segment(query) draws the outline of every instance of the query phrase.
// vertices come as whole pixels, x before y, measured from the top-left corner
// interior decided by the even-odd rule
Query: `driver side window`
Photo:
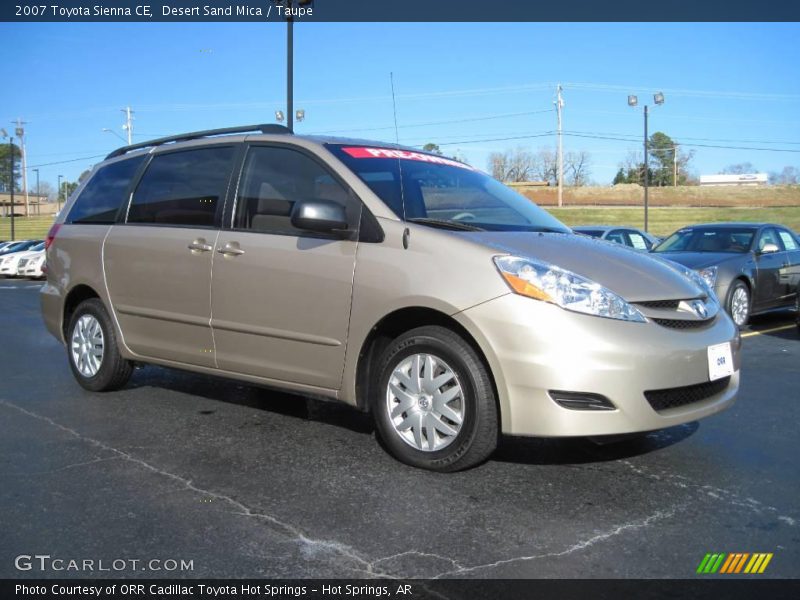
[[[327,201],[344,206],[350,230],[357,230],[360,217],[360,202],[319,163],[301,152],[283,147],[252,146],[248,150],[238,190],[233,228],[281,235],[325,237],[324,234],[315,234],[296,228],[291,222],[291,213],[296,203],[306,201]]]

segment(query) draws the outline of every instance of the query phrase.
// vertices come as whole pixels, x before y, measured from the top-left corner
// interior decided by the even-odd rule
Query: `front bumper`
[[[699,329],[670,329],[654,323],[633,323],[579,314],[514,294],[509,294],[459,313],[455,317],[476,339],[485,353],[495,378],[500,402],[502,431],[507,434],[553,437],[610,435],[655,430],[699,419],[720,411],[732,404],[738,392],[741,342],[735,326],[721,310],[712,325]],[[724,389],[703,400],[657,412],[647,401],[643,392],[689,386],[709,381],[707,347],[730,341],[735,370]],[[556,390],[602,394],[614,404],[616,410],[602,411],[576,410],[562,407],[550,397],[549,390]]]

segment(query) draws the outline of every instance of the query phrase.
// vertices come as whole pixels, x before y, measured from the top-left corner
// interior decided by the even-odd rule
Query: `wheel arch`
[[[79,305],[85,300],[93,298],[101,299],[100,295],[90,286],[85,284],[78,284],[71,289],[65,297],[62,314],[62,334],[65,340],[67,339],[67,329],[72,316]]]
[[[391,341],[403,333],[418,327],[436,325],[444,327],[459,335],[471,346],[485,366],[489,374],[499,415],[500,406],[495,375],[485,353],[477,341],[464,326],[447,314],[432,308],[415,306],[398,309],[385,316],[375,324],[361,346],[356,367],[356,408],[368,413],[371,389],[375,364],[383,351]]]

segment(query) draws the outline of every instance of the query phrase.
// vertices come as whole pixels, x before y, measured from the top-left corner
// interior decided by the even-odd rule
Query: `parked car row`
[[[0,243],[0,276],[5,277],[43,278],[45,261],[45,245],[43,240],[22,240],[24,241],[6,242]]]
[[[575,232],[617,243],[673,261],[696,271],[714,292],[737,326],[743,327],[752,315],[793,308],[800,311],[800,241],[794,232],[781,225],[769,223],[711,223],[684,227],[662,240],[656,241],[643,231],[634,228],[601,226],[580,226],[572,228]]]

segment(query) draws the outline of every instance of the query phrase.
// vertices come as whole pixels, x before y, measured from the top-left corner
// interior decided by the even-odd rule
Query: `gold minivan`
[[[446,157],[389,144],[346,139],[297,136],[278,124],[195,132],[121,148],[97,165],[65,206],[47,238],[47,281],[41,292],[43,318],[50,332],[66,345],[70,367],[80,385],[91,391],[113,390],[125,385],[136,362],[191,370],[338,400],[372,413],[379,434],[392,454],[406,463],[440,472],[472,467],[492,454],[500,434],[535,436],[595,436],[650,431],[703,418],[732,404],[739,388],[740,335],[711,290],[694,271],[611,243],[577,235],[536,205],[470,165]]]

